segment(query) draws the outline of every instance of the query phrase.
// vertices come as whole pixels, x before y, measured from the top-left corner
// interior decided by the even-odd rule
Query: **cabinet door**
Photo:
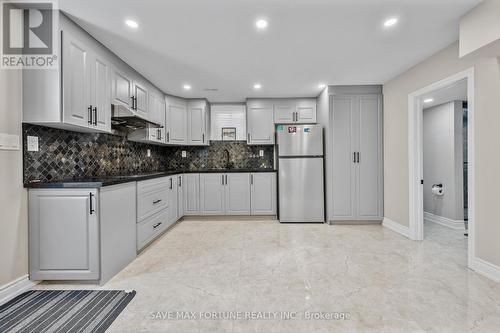
[[[55,190],[29,190],[29,226],[30,280],[96,280],[100,278],[99,263],[99,228],[97,191],[93,189],[71,190],[63,189]]]
[[[204,145],[206,141],[206,132],[205,134],[206,126],[206,109],[201,103],[197,103],[197,105],[189,105],[188,116],[188,140],[189,144],[194,145]]]
[[[127,73],[120,70],[116,68],[114,68],[112,88],[113,98],[113,103],[120,104],[128,107],[132,107],[132,91],[133,89],[131,76]]]
[[[202,215],[225,215],[225,174],[200,174],[200,211]]]
[[[158,111],[157,109],[159,123],[161,127],[158,132],[159,134],[159,138],[157,137],[158,141],[164,143],[166,142],[166,107],[165,100],[162,95],[157,101],[157,105]]]
[[[294,101],[290,100],[285,100],[287,101],[275,101],[274,104],[274,123],[293,123],[295,120],[295,114],[294,114],[296,106]]]
[[[107,132],[111,132],[111,73],[110,64],[103,58],[96,54],[94,54],[92,58],[92,81],[91,88],[93,112],[94,122],[94,126],[98,129]]]
[[[186,105],[178,104],[168,104],[168,109],[167,116],[168,114],[167,124],[168,128],[167,135],[167,143],[178,144],[185,144],[187,141],[187,112]]]
[[[382,163],[381,104],[381,98],[376,94],[371,96],[360,96],[358,100],[359,102],[359,128],[357,132],[358,142],[359,161],[355,164],[357,169],[356,191],[357,195],[357,217],[360,219],[378,219],[383,217],[382,186]]]
[[[184,210],[184,215],[199,215],[200,211],[199,199],[200,199],[200,174],[185,174],[183,177],[183,184]]]
[[[333,112],[333,156],[336,156],[333,160],[333,171],[332,175],[333,185],[333,220],[347,220],[355,218],[355,201],[356,195],[354,187],[356,177],[355,172],[354,156],[355,148],[354,136],[352,135],[354,127],[357,126],[354,110],[357,108],[357,101],[355,97],[349,96],[334,96],[331,101]]]
[[[178,219],[182,218],[184,215],[184,175],[178,175],[177,178],[178,192],[177,190],[178,202],[177,200],[178,208]]]
[[[251,173],[251,215],[276,215],[276,203],[277,199],[276,186],[276,173]]]
[[[227,215],[250,215],[250,173],[230,173],[225,175],[225,206]]]
[[[135,110],[138,112],[142,113],[142,116],[147,117],[145,118],[149,119],[148,110],[148,92],[146,88],[141,84],[137,82],[134,82],[133,96],[135,97],[136,101],[135,106]]]
[[[62,66],[63,76],[63,113],[64,123],[85,127],[90,127],[91,111],[91,98],[90,93],[91,81],[90,58],[90,50],[85,44],[69,33],[63,32],[63,62]]]
[[[303,99],[296,102],[296,122],[301,123],[313,124],[316,123],[316,99]]]
[[[168,200],[169,220],[169,224],[171,224],[175,223],[179,219],[178,208],[178,180],[177,176],[171,176],[168,181],[169,183],[169,195]]]
[[[264,101],[252,101],[247,104],[247,144],[258,144],[263,145],[274,144],[274,133],[273,110],[273,106],[270,102]]]

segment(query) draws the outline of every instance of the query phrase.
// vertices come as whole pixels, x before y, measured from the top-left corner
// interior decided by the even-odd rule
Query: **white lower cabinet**
[[[183,177],[183,184],[182,184],[184,208],[184,215],[200,215],[200,174],[184,174]]]
[[[196,174],[195,178],[192,174],[185,174],[186,185],[183,189],[185,192],[184,196],[185,207],[192,207],[192,209],[185,208],[185,215],[276,215],[276,175],[272,172],[257,173],[208,173]],[[196,184],[195,180],[199,180],[199,187]],[[195,209],[199,201],[199,210]],[[199,188],[199,192],[195,190]]]
[[[85,189],[29,189],[29,271],[31,280],[92,280],[104,283],[117,273],[135,258],[135,234],[136,196],[135,182],[98,189],[97,188]]]
[[[252,173],[250,176],[251,209],[251,215],[276,215],[277,199],[276,173]]]

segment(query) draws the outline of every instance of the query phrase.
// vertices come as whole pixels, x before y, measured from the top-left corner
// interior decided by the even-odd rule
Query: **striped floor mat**
[[[33,290],[22,294],[0,307],[0,332],[49,332],[53,333],[74,332],[105,332],[106,330],[134,297],[136,292],[130,292],[109,290],[59,290],[55,291]]]

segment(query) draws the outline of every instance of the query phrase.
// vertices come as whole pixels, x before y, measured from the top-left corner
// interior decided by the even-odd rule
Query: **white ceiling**
[[[468,97],[467,82],[466,78],[448,87],[438,90],[437,90],[422,97],[422,101],[428,99],[433,99],[433,102],[427,103],[424,104],[424,110],[429,108],[456,100],[467,101]]]
[[[165,92],[184,97],[206,97],[213,102],[242,101],[247,97],[309,97],[318,95],[320,82],[330,84],[382,84],[458,39],[458,23],[460,17],[480,2],[480,0],[167,0],[60,0],[61,8],[93,35]],[[257,32],[254,23],[260,16],[270,20],[267,32]],[[399,25],[390,29],[383,29],[383,21],[392,16],[399,17]],[[133,30],[124,25],[124,20],[129,18],[139,21],[139,29]],[[181,86],[186,83],[192,84],[192,90],[186,93]],[[253,83],[262,83],[262,90],[253,91]],[[205,92],[203,88],[218,88],[219,92]]]

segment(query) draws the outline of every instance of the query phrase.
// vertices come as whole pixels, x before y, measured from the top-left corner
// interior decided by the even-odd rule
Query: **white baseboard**
[[[30,281],[27,274],[23,276],[0,287],[0,305],[1,305],[9,301],[24,292],[27,291],[37,284],[37,282]]]
[[[471,268],[472,269],[477,273],[482,275],[496,282],[500,283],[500,267],[481,259],[476,257],[472,259]]]
[[[409,232],[409,228],[398,223],[388,218],[384,218],[382,224],[385,227],[408,238],[409,238],[410,233]]]
[[[432,213],[424,212],[424,222],[429,222],[438,224],[455,230],[465,230],[465,222],[462,220],[454,220],[444,217],[433,214]]]

